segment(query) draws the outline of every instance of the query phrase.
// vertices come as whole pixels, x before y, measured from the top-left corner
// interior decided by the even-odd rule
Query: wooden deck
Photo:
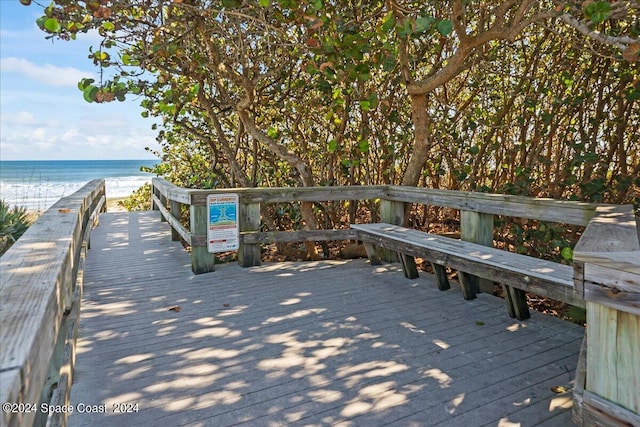
[[[86,268],[72,400],[75,411],[69,418],[71,426],[128,425],[278,426],[282,425],[327,426],[570,426],[571,387],[584,328],[533,312],[531,319],[521,323],[507,317],[503,301],[482,293],[477,300],[465,301],[457,288],[441,293],[430,275],[414,280],[405,279],[398,265],[373,267],[363,260],[269,264],[243,269],[234,264],[222,266],[216,272],[193,276],[190,258],[178,242],[171,242],[169,225],[160,222],[158,212],[102,214],[99,227],[94,230]],[[78,413],[82,405],[106,405],[107,414]],[[137,413],[113,414],[113,405],[137,404]],[[564,394],[551,391],[558,386],[568,389]]]

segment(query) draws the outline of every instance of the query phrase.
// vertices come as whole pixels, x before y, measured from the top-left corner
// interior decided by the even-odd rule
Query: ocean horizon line
[[[159,164],[159,159],[122,159],[50,160],[0,160],[0,197],[10,205],[23,206],[30,210],[37,211],[44,211],[62,197],[68,196],[93,179],[101,178],[105,179],[107,197],[112,198],[120,198],[128,196],[143,185],[151,181],[155,174],[146,170],[152,170],[154,165]]]

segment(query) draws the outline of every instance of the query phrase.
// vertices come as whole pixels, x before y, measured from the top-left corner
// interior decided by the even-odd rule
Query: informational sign
[[[238,194],[232,193],[227,194],[215,194],[207,196],[208,216],[209,220],[207,237],[209,253],[214,253],[235,250],[239,249],[238,198]]]

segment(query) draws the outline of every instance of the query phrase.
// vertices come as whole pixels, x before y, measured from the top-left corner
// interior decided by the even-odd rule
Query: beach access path
[[[424,274],[418,279],[404,279],[398,264],[371,266],[366,260],[280,263],[242,269],[235,264],[220,265],[214,273],[192,275],[190,258],[180,243],[171,241],[170,226],[160,221],[158,212],[101,214],[99,227],[93,231],[86,267],[74,380],[71,401],[75,408],[104,409],[107,413],[73,413],[69,418],[70,426],[157,425],[232,426],[299,426],[571,426],[571,390],[584,328],[536,312],[524,323],[507,317],[502,300],[484,293],[471,302],[463,299],[455,283],[451,291],[439,292],[431,275]]]

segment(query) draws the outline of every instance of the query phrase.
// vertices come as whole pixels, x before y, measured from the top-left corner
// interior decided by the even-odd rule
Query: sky
[[[41,8],[34,3],[28,7],[21,5],[18,0],[0,0],[0,160],[155,159],[153,155],[145,151],[146,146],[159,149],[155,138],[157,131],[151,131],[152,120],[141,117],[140,100],[128,95],[127,101],[102,104],[87,103],[76,85],[84,77],[97,78],[98,70],[88,58],[89,47],[99,39],[96,35],[80,35],[76,41],[45,40],[45,33],[39,30],[35,22],[41,14]]]

